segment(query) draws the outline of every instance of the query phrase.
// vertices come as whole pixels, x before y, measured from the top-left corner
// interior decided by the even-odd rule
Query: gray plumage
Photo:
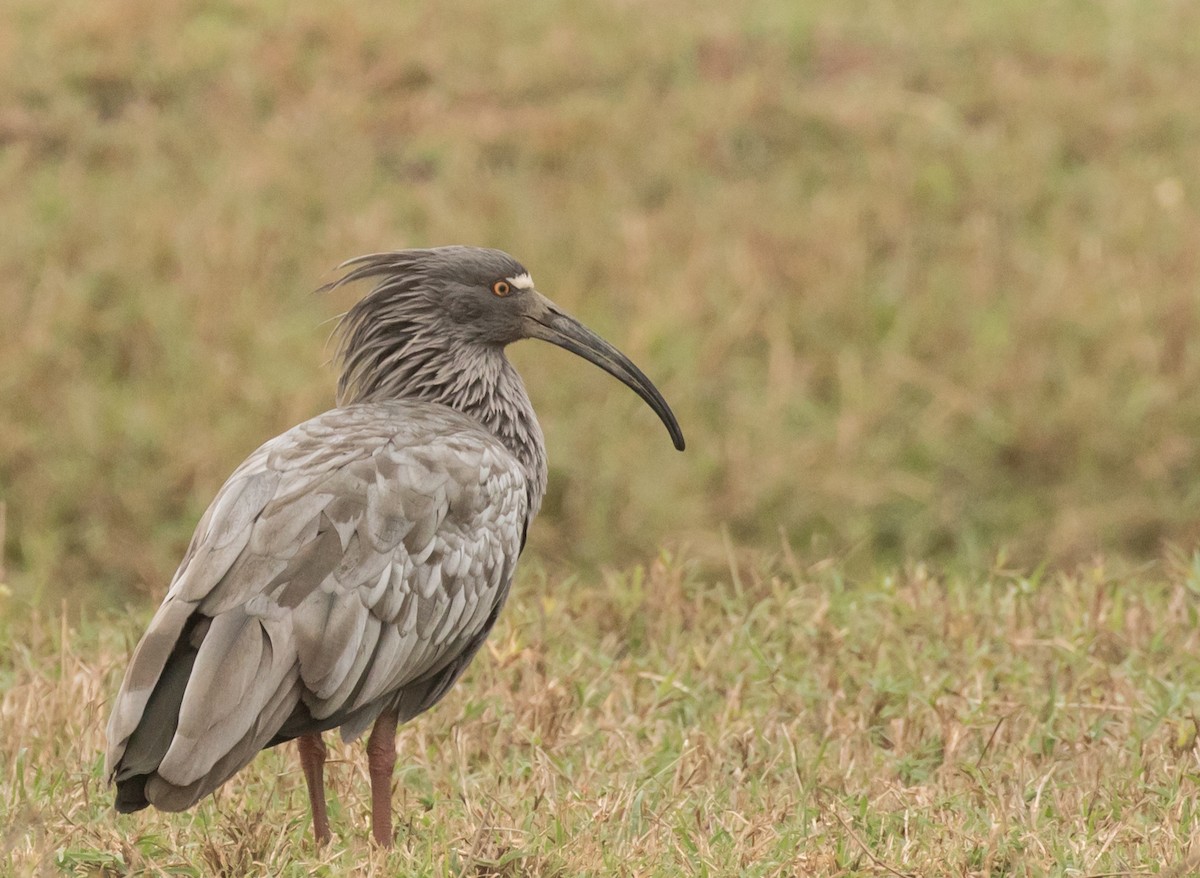
[[[500,251],[452,247],[367,256],[351,262],[339,283],[372,278],[377,286],[342,318],[338,407],[301,424],[258,448],[228,479],[204,515],[163,601],[133,655],[108,722],[107,771],[117,786],[117,810],[189,808],[244,766],[263,748],[335,728],[352,741],[383,715],[402,723],[437,703],[477,653],[506,599],[527,528],[546,492],[546,458],[543,438],[522,381],[503,353],[506,344],[527,337],[542,338],[581,354],[629,384],[657,411],[681,449],[682,437],[666,403],[636,366],[536,293],[523,266]]]

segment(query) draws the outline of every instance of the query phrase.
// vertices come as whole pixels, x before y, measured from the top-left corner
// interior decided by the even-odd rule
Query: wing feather
[[[134,654],[110,719],[108,761],[128,811],[151,803],[170,809],[186,808],[233,774],[261,748],[299,734],[341,725],[349,739],[363,730],[387,704],[398,704],[407,718],[440,698],[483,642],[507,593],[528,510],[524,473],[514,457],[476,423],[439,406],[408,402],[359,404],[328,412],[267,443],[234,472],[203,517],[166,598]],[[138,730],[152,719],[154,732]]]

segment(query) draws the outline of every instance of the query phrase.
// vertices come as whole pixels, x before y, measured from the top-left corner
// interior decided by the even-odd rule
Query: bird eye
[[[497,280],[491,285],[491,290],[495,296],[502,297],[507,297],[511,292],[511,285],[505,280]]]

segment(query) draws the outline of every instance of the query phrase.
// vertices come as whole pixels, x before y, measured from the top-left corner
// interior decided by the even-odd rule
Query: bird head
[[[627,385],[645,401],[664,423],[677,450],[685,449],[682,431],[666,400],[645,374],[624,354],[565,312],[537,290],[529,272],[511,256],[500,250],[455,246],[367,255],[348,261],[342,267],[350,270],[329,287],[367,278],[378,278],[377,287],[344,316],[341,354],[346,367],[342,379],[343,389],[361,378],[355,372],[363,363],[378,363],[386,348],[399,366],[406,350],[414,353],[433,344],[499,349],[527,337],[547,341],[586,359]]]

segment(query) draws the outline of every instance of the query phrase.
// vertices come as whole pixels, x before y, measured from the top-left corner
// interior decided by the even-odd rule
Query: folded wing
[[[205,514],[165,599],[135,652],[114,705],[108,729],[110,778],[118,784],[118,810],[136,810],[151,803],[167,811],[187,808],[229,778],[264,747],[304,734],[340,726],[345,737],[357,737],[388,705],[397,705],[404,720],[428,708],[444,694],[482,644],[507,594],[529,509],[522,467],[500,443],[472,420],[443,408],[421,403],[391,402],[357,405],[328,412],[263,445],[229,478]]]

